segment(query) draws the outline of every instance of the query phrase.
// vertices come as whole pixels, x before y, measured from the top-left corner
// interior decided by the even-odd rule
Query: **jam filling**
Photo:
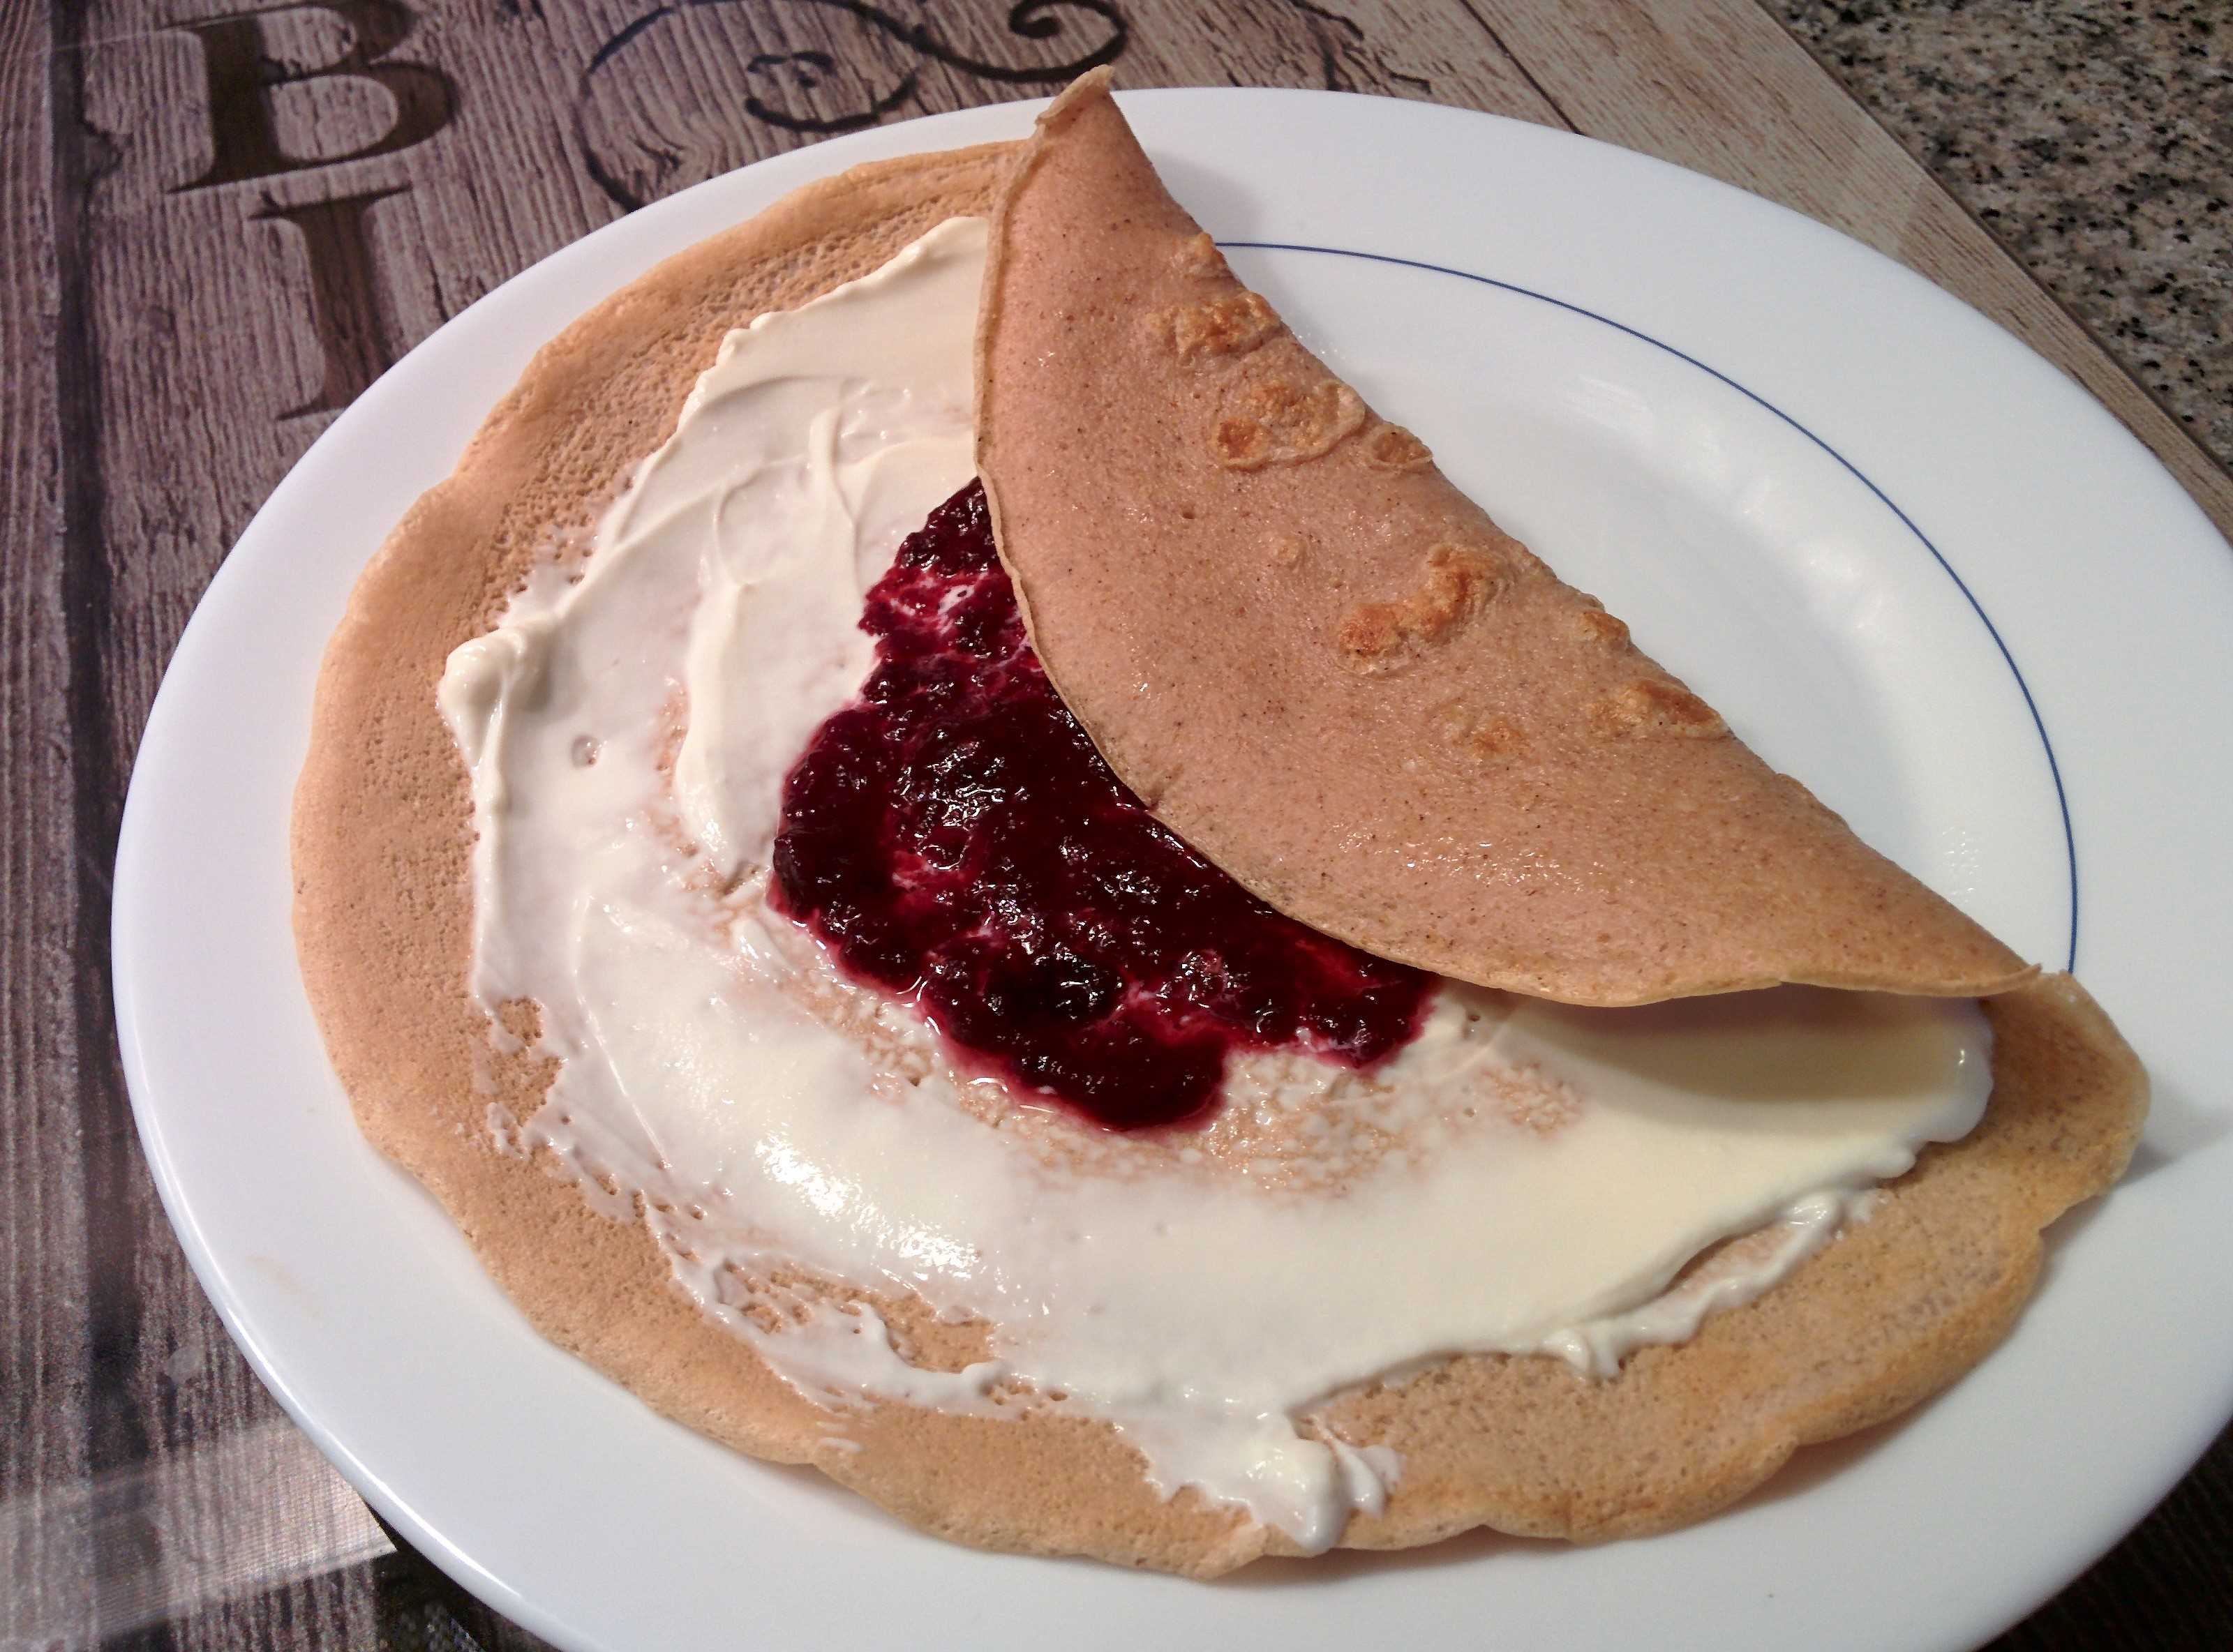
[[[773,855],[775,905],[821,938],[850,976],[913,1000],[945,1037],[1009,1081],[1057,1098],[1105,1127],[1123,1131],[1205,1122],[1214,1111],[1229,1051],[1291,1047],[1359,1068],[1378,1062],[1413,1036],[1431,978],[1360,952],[1286,918],[1253,897],[1157,823],[1109,768],[1053,691],[1028,642],[1009,580],[997,558],[982,489],[973,479],[901,546],[894,567],[869,592],[862,626],[878,640],[878,663],[856,702],[824,723],[788,779]]]

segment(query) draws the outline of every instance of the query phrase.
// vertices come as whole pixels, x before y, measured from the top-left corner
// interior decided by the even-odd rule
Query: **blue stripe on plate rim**
[[[1734,390],[1800,434],[1855,478],[1899,521],[1947,575],[1982,625],[2014,679],[2041,740],[2060,811],[2069,882],[2068,940],[2065,969],[2075,972],[2079,921],[2079,888],[2074,836],[2060,767],[2035,700],[2003,637],[1968,584],[1927,535],[1885,491],[1834,446],[1791,414],[1728,374],[1680,348],[1634,327],[1573,302],[1520,284],[1436,263],[1363,250],[1283,242],[1236,240],[1218,242],[1225,249],[1304,253],[1350,258],[1440,274],[1539,301],[1611,328],[1678,359]]]

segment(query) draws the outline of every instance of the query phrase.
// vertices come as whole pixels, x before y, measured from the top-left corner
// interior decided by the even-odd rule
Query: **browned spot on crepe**
[[[1663,735],[1696,738],[1722,738],[1728,734],[1725,722],[1704,701],[1677,682],[1644,677],[1620,687],[1588,707],[1591,727],[1598,734],[1614,738]]]
[[[1054,685],[1113,767],[1178,834],[1273,907],[1370,951],[1482,984],[1582,1003],[1617,1005],[1787,981],[1950,994],[1996,992],[2026,978],[2025,964],[1962,913],[1859,842],[1836,817],[1729,738],[1709,711],[1628,643],[1620,623],[1552,576],[1282,328],[1240,355],[1180,359],[1140,319],[1245,293],[1229,272],[1201,268],[1201,230],[1166,192],[1102,84],[1089,76],[1051,108],[997,216],[980,341],[979,464],[1035,645]],[[1411,618],[1422,546],[1475,547],[1512,571],[1507,584],[1436,643]],[[1437,732],[1432,708],[1450,700],[1526,729],[1528,760],[1491,785],[1475,752]],[[1310,577],[1262,582],[1266,534],[1308,534]],[[1196,511],[1184,536],[1143,539],[1136,530],[1181,497]]]
[[[1626,623],[1600,608],[1585,606],[1578,610],[1574,616],[1576,634],[1585,641],[1611,647],[1621,647],[1630,641],[1630,629]]]
[[[1227,391],[1209,432],[1209,452],[1219,465],[1238,472],[1289,465],[1321,457],[1361,426],[1368,415],[1361,399],[1305,355],[1301,363],[1286,361],[1249,365]],[[1303,355],[1299,346],[1288,348],[1266,348],[1262,354]]]
[[[1441,543],[1429,551],[1419,587],[1396,602],[1360,603],[1344,615],[1336,636],[1343,663],[1354,672],[1372,673],[1396,668],[1428,646],[1442,643],[1494,595],[1502,580],[1498,563],[1481,551]]]
[[[490,1120],[533,1115],[552,1070],[530,1055],[494,1056],[468,996],[470,805],[465,774],[432,696],[449,650],[486,628],[539,551],[583,528],[664,437],[726,330],[872,270],[942,218],[988,209],[1011,158],[998,147],[878,164],[812,186],[647,274],[554,339],[483,426],[452,478],[420,500],[367,571],[325,655],[292,827],[296,934],[306,986],[336,1071],[368,1136],[427,1186],[537,1329],[674,1419],[745,1453],[812,1466],[925,1530],[967,1544],[1212,1575],[1292,1545],[1234,1509],[1157,1496],[1113,1429],[1011,1393],[1010,1422],[881,1404],[832,1410],[808,1401],[680,1292],[641,1224],[605,1219],[541,1162],[501,1148]],[[1996,1093],[1984,1127],[1959,1147],[1932,1149],[1878,1213],[1752,1307],[1716,1317],[1691,1345],[1645,1352],[1618,1381],[1594,1385],[1548,1359],[1463,1358],[1337,1400],[1305,1426],[1403,1452],[1404,1473],[1383,1517],[1352,1520],[1344,1542],[1369,1548],[1423,1543],[1477,1525],[1581,1538],[1661,1529],[1741,1496],[1800,1443],[1876,1421],[1948,1381],[2005,1331],[2038,1266],[2037,1228],[2117,1175],[2137,1130],[2143,1087],[2129,1053],[2076,984],[2057,978],[1995,1002]],[[774,1329],[805,1304],[870,1303],[925,1365],[950,1369],[981,1354],[998,1328],[941,1321],[913,1298],[865,1293],[779,1266],[733,1282],[757,1322]],[[531,1037],[532,1009],[510,1005],[506,1024]]]
[[[1468,727],[1460,738],[1462,745],[1469,754],[1485,762],[1504,761],[1520,756],[1527,745],[1523,731],[1509,719],[1498,716]]]
[[[1375,432],[1364,445],[1367,462],[1377,469],[1401,471],[1423,470],[1432,465],[1431,452],[1412,433],[1400,426],[1386,426]]]
[[[1182,275],[1207,278],[1224,277],[1229,276],[1229,267],[1211,236],[1204,231],[1181,240],[1174,258],[1175,265]]]
[[[1268,303],[1253,291],[1223,294],[1193,303],[1175,306],[1150,318],[1160,338],[1167,339],[1182,365],[1244,354],[1273,335],[1280,324]]]

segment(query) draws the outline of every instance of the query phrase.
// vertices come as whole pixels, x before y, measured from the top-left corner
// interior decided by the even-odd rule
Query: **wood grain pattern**
[[[282,1522],[295,1540],[223,1585],[196,1568],[251,1543],[213,1466],[291,1434],[195,1289],[154,1199],[119,1079],[107,986],[108,875],[126,777],[157,681],[192,604],[253,511],[357,385],[494,284],[641,201],[852,126],[1051,91],[1084,63],[1114,57],[1122,83],[1310,85],[1460,104],[1585,132],[1707,172],[1802,210],[1899,257],[2012,328],[2101,398],[2152,446],[2223,527],[2233,528],[2233,484],[1825,72],[1750,0],[1053,0],[1012,9],[1006,0],[745,0],[666,9],[653,0],[22,0],[0,13],[0,498],[10,530],[0,621],[0,1642],[208,1647],[533,1646],[405,1551],[382,1555],[327,1467],[296,1449],[259,1471],[318,1515]],[[2134,1538],[2002,1644],[2012,1649],[2233,1643],[2233,1435]]]
[[[0,790],[11,803],[0,815],[0,1505],[27,1511],[26,1535],[0,1548],[0,1577],[26,1593],[49,1591],[88,1563],[82,1543],[68,1532],[42,1536],[46,1499],[85,1476],[90,1338],[83,1306],[88,1260],[75,1115],[78,1043],[69,1006],[77,869],[69,809],[74,780],[64,716],[70,673],[61,590],[62,481],[57,465],[53,239],[46,116],[51,60],[47,18],[28,8],[0,9],[0,111],[8,140],[0,177],[0,506],[10,537],[0,600]]]

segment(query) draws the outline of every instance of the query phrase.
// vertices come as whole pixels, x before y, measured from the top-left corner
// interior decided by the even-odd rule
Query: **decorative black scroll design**
[[[745,106],[748,114],[787,130],[817,135],[837,133],[872,125],[915,95],[918,76],[911,70],[904,75],[889,93],[872,96],[865,109],[850,109],[828,116],[786,113],[762,101],[757,88],[747,94]],[[766,77],[760,84],[787,87],[804,94],[820,91],[839,71],[839,62],[827,52],[812,49],[788,53],[758,53],[746,62],[748,77]]]
[[[1006,33],[1012,41],[1052,43],[1060,61],[1011,63],[963,49],[937,28],[927,0],[910,0],[919,16],[902,16],[895,0],[668,0],[629,23],[597,49],[583,76],[574,120],[590,175],[609,197],[626,210],[750,159],[753,151],[732,128],[739,112],[785,133],[820,136],[870,127],[917,99],[921,71],[932,62],[1001,87],[1053,88],[1122,55],[1130,43],[1130,26],[1112,0],[1019,0],[1005,13]]]

